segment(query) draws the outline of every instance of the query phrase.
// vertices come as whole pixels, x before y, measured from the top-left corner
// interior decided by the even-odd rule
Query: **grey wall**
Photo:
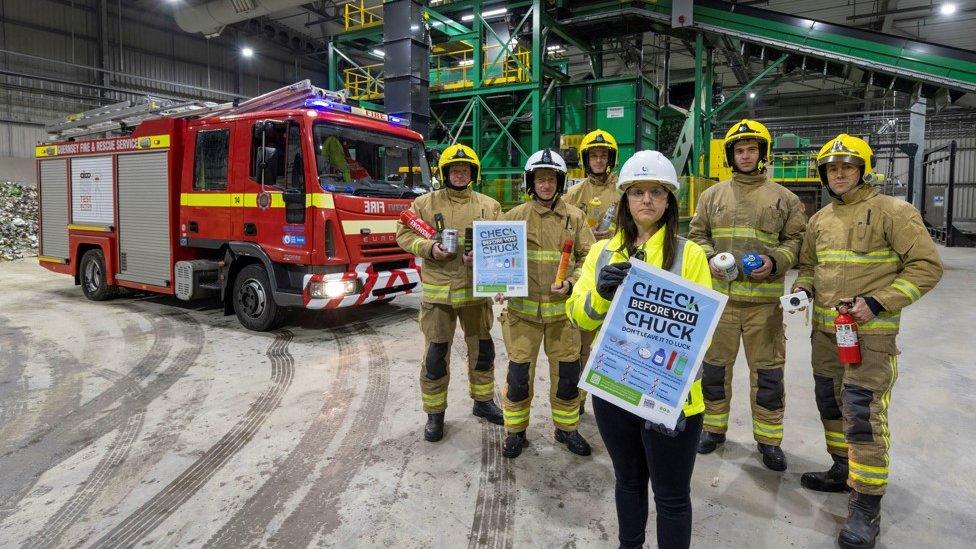
[[[141,0],[0,0],[0,178],[8,178],[18,164],[10,158],[33,158],[33,145],[45,137],[40,125],[71,113],[148,95],[226,101],[238,96],[248,98],[307,77],[320,86],[325,84],[325,60],[298,56],[285,47],[254,36],[247,36],[230,27],[219,37],[211,40],[181,31],[172,20],[170,2]],[[256,49],[256,56],[244,60],[238,53],[244,43]],[[103,1],[105,9],[104,27],[100,7]],[[112,73],[98,72],[99,67]]]

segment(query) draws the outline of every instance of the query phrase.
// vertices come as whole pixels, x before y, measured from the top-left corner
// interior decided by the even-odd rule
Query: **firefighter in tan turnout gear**
[[[490,333],[493,317],[490,299],[473,297],[471,253],[463,254],[463,239],[466,229],[473,226],[474,220],[496,220],[501,214],[500,204],[492,198],[473,191],[469,186],[479,178],[480,162],[475,152],[465,145],[457,144],[447,148],[441,156],[438,165],[438,177],[445,187],[418,197],[410,208],[430,225],[458,231],[458,253],[448,253],[438,241],[421,237],[402,223],[398,223],[397,242],[405,250],[424,260],[421,272],[423,290],[419,321],[425,344],[420,379],[423,407],[428,416],[424,434],[426,441],[434,442],[442,439],[450,371],[450,353],[456,325],[460,323],[467,349],[470,397],[474,400],[473,414],[499,425],[503,424],[502,412],[494,401],[494,368],[495,348]]]
[[[688,237],[703,247],[710,261],[714,289],[728,295],[728,301],[703,362],[703,388],[705,403],[704,427],[698,451],[707,455],[723,442],[728,427],[733,369],[742,339],[750,373],[753,432],[764,465],[771,470],[782,471],[788,466],[780,445],[783,439],[785,334],[779,297],[784,294],[784,276],[797,260],[806,221],[803,205],[795,194],[769,179],[767,171],[771,153],[771,137],[765,126],[753,120],[743,120],[728,130],[724,142],[727,163],[733,168],[733,177],[705,190],[698,201]],[[729,281],[715,265],[715,258],[722,252],[731,253],[739,266],[737,279]],[[741,258],[749,253],[759,254],[763,264],[746,277]]]
[[[580,157],[586,177],[583,181],[567,190],[563,200],[569,204],[583,210],[586,215],[593,219],[602,219],[609,208],[617,208],[622,194],[616,185],[618,176],[614,171],[619,154],[617,143],[610,133],[597,128],[585,135],[581,141],[579,149]],[[581,331],[581,364],[586,364],[596,332],[592,331]],[[613,226],[600,231],[597,225],[592,228],[596,241],[613,237]],[[582,414],[585,409],[586,391],[580,391],[580,410]]]
[[[887,415],[891,389],[897,377],[897,354],[896,341],[902,309],[914,303],[935,286],[942,276],[942,262],[918,212],[906,201],[880,194],[870,183],[875,179],[872,150],[864,140],[843,133],[823,146],[817,157],[819,176],[833,200],[810,219],[799,260],[799,274],[793,289],[806,291],[814,300],[812,344],[812,359],[816,400],[825,431],[826,447],[834,462],[828,471],[802,474],[801,484],[812,490],[834,492],[850,489],[849,516],[837,540],[842,548],[872,548],[879,532],[881,496],[886,492],[889,466],[889,435]],[[833,327],[838,310],[850,312],[857,324],[861,359],[860,364],[841,364]]]
[[[507,433],[502,452],[509,459],[519,456],[525,443],[534,390],[535,367],[540,345],[544,346],[549,365],[551,415],[555,428],[555,440],[566,445],[571,452],[583,456],[591,454],[590,444],[576,431],[579,420],[579,392],[577,385],[581,372],[579,330],[567,320],[565,303],[578,276],[580,267],[594,241],[582,211],[560,199],[567,172],[564,160],[555,152],[545,149],[530,156],[525,167],[524,177],[525,187],[532,199],[504,214],[501,219],[513,221],[526,221],[528,281],[528,297],[509,297],[503,319],[503,333],[509,360],[503,403],[505,425]],[[557,283],[557,274],[564,244],[572,240],[570,259],[574,269]]]

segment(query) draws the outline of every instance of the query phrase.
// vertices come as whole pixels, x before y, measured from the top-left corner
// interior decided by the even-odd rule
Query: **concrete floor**
[[[44,271],[32,260],[0,264],[0,547],[152,545],[164,547],[323,546],[360,547],[610,547],[616,540],[612,470],[591,415],[585,415],[580,430],[594,445],[594,456],[580,459],[552,442],[547,400],[548,381],[538,381],[527,450],[514,462],[501,457],[502,429],[470,416],[460,339],[456,340],[447,436],[439,444],[424,443],[417,377],[421,344],[417,324],[418,296],[408,296],[389,305],[331,314],[298,313],[287,327],[272,334],[249,333],[213,307],[142,295],[101,303],[88,302],[69,278]],[[899,343],[903,350],[891,411],[891,486],[884,505],[881,547],[971,547],[976,535],[976,443],[972,421],[976,414],[976,364],[971,353],[976,316],[976,249],[941,249],[947,270],[940,286],[904,316]],[[763,469],[751,437],[744,358],[739,361],[729,441],[721,451],[698,459],[693,484],[695,547],[831,547],[846,514],[846,497],[813,493],[799,487],[799,474],[827,466],[809,363],[808,330],[801,317],[788,317],[786,449],[790,469],[783,475]],[[497,387],[503,384],[507,359],[496,323]]]

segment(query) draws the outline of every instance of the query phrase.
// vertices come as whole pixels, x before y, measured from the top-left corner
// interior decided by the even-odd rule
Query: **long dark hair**
[[[679,227],[679,220],[678,205],[675,195],[669,189],[667,201],[667,207],[659,223],[665,227],[662,268],[668,270],[674,265]],[[617,229],[623,233],[623,241],[622,248],[616,251],[626,250],[630,257],[636,252],[636,240],[638,236],[638,228],[629,209],[629,200],[625,192],[621,197],[616,216]]]

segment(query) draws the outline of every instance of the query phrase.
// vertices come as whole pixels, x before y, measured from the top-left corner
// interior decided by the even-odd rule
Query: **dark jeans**
[[[657,541],[659,549],[688,548],[691,540],[692,512],[690,485],[699,437],[702,429],[702,413],[687,418],[685,430],[672,438],[644,428],[644,420],[614,405],[594,396],[592,405],[599,430],[613,464],[615,476],[615,498],[621,548],[638,548],[643,546],[648,512],[648,480],[651,484],[657,515]]]

